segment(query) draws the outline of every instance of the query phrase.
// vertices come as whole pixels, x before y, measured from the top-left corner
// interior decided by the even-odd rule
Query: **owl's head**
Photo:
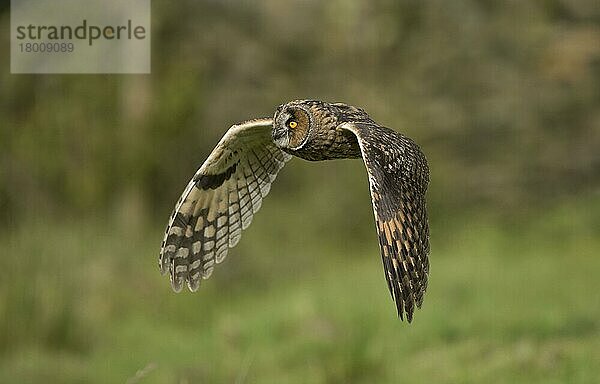
[[[273,133],[272,131],[273,140],[278,147],[293,150],[299,149],[305,145],[308,140],[310,130],[314,120],[308,103],[304,101],[300,100],[290,102],[282,105],[277,108],[273,120]]]

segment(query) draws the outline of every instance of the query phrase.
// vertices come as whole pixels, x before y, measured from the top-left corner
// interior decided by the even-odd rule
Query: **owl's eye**
[[[293,129],[297,127],[298,123],[294,120],[290,120],[288,123],[288,127]]]

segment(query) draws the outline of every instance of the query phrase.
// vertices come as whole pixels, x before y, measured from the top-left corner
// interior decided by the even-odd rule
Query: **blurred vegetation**
[[[323,240],[310,228],[307,235],[320,241],[307,241],[300,247],[259,224],[276,215],[278,209],[269,203],[236,249],[197,293],[172,294],[166,280],[158,274],[153,257],[162,228],[126,234],[109,223],[79,221],[50,229],[35,223],[0,240],[12,253],[0,259],[0,268],[10,272],[0,280],[2,313],[10,315],[0,323],[0,382],[107,383],[117,382],[166,383],[394,383],[401,381],[431,383],[595,383],[600,375],[600,280],[600,233],[600,207],[583,202],[567,204],[509,228],[500,228],[480,215],[455,220],[451,229],[434,226],[431,283],[423,306],[410,326],[398,321],[383,278],[374,232],[369,240],[346,247],[341,240]],[[299,218],[302,207],[296,208],[286,226],[305,229]],[[285,218],[275,218],[280,227]]]
[[[589,383],[600,377],[600,282],[600,98],[600,6],[593,0],[487,1],[407,1],[309,0],[248,2],[247,1],[185,1],[152,3],[152,75],[10,75],[9,55],[0,56],[0,312],[0,382],[223,382],[397,382],[411,377],[438,383],[472,382]],[[432,278],[424,307],[409,327],[396,320],[381,271],[365,171],[360,161],[309,163],[294,159],[281,173],[268,199],[238,246],[197,294],[173,294],[155,264],[164,224],[186,182],[232,123],[273,113],[275,106],[297,97],[347,102],[365,108],[376,121],[414,137],[427,155],[432,173],[429,202],[432,230]],[[9,53],[9,7],[0,1],[0,49]]]

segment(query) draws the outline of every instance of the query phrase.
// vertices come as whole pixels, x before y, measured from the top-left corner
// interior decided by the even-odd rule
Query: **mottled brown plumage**
[[[159,263],[162,273],[169,273],[173,289],[179,292],[186,281],[192,292],[199,288],[201,280],[209,277],[215,265],[224,259],[229,249],[234,247],[258,210],[278,172],[292,155],[311,161],[362,157],[367,170],[384,271],[390,293],[395,302],[399,318],[411,321],[415,307],[420,307],[427,287],[429,268],[429,234],[425,198],[429,177],[427,162],[419,147],[408,137],[377,124],[361,109],[340,103],[329,103],[313,100],[298,100],[281,105],[276,110],[273,118],[257,119],[232,126],[197,172],[182,194],[169,221],[161,249]]]

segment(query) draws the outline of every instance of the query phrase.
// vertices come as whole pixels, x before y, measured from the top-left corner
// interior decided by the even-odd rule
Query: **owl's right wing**
[[[229,248],[233,247],[239,242],[242,230],[249,226],[255,213],[259,210],[263,198],[267,195],[278,172],[291,157],[276,147],[272,140],[272,119],[257,119],[234,125],[229,129],[188,184],[177,203],[169,221],[162,244],[159,259],[159,266],[163,274],[169,272],[172,288],[178,292],[186,281],[190,290],[197,290],[202,279],[207,279],[211,274],[215,264],[221,262],[227,254]]]
[[[341,123],[340,128],[350,131],[356,135],[367,171],[385,275],[390,293],[396,304],[398,315],[402,320],[404,313],[409,323],[412,319],[414,307],[420,307],[427,287],[429,268],[429,232],[425,196],[429,179],[429,171],[425,157],[416,144],[409,138],[392,130],[372,123],[363,122]]]

